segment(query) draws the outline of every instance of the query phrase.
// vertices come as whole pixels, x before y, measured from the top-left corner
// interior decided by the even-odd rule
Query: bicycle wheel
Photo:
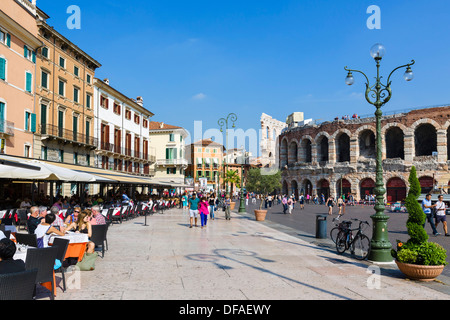
[[[344,231],[340,231],[337,236],[336,241],[336,249],[339,254],[341,254],[345,252],[347,248],[347,233]]]
[[[370,250],[370,240],[367,236],[363,234],[358,234],[360,235],[357,235],[352,243],[351,253],[355,256],[355,258],[359,260],[363,260],[366,259],[369,254]]]
[[[339,227],[337,227],[333,228],[330,232],[330,237],[334,244],[335,243],[336,245],[336,240],[338,235],[340,231]]]

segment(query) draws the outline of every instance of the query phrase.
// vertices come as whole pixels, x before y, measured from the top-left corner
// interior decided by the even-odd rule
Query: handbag
[[[95,270],[95,262],[98,255],[95,251],[94,253],[85,253],[85,255],[83,257],[82,261],[78,262],[76,265],[80,270],[81,271],[91,271]]]

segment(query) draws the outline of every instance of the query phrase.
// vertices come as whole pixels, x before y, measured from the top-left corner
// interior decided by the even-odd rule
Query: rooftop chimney
[[[106,77],[103,81],[107,84],[109,85],[109,79],[107,78]]]
[[[141,97],[137,97],[137,99],[136,99],[138,104],[141,106],[143,106],[143,98]]]

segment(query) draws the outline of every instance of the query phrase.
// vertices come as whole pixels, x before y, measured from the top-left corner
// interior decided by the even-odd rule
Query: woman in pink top
[[[198,206],[199,214],[200,212],[201,222],[201,228],[206,227],[207,223],[208,215],[209,214],[208,203],[206,197],[202,197],[200,202]]]

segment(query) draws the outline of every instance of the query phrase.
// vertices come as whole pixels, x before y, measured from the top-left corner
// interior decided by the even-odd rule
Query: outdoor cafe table
[[[52,245],[55,238],[59,238],[66,239],[70,241],[66,252],[65,259],[70,258],[77,258],[79,262],[83,259],[86,250],[86,246],[89,241],[89,238],[87,234],[71,232],[69,232],[64,236],[51,236],[49,240],[49,245]]]

